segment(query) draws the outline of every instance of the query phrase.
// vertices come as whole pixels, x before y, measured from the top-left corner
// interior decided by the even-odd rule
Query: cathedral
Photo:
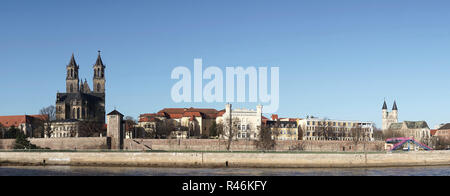
[[[52,127],[53,132],[52,137],[74,137],[79,135],[73,133],[78,131],[79,127],[77,122],[84,121],[94,122],[104,124],[105,122],[105,66],[102,61],[101,56],[99,51],[97,59],[93,67],[93,91],[89,86],[88,81],[79,79],[79,66],[76,62],[73,53],[68,65],[66,67],[67,74],[66,75],[66,93],[57,93],[56,102],[56,119],[55,123]]]
[[[382,109],[382,131],[384,131],[390,128],[390,125],[394,123],[398,123],[398,110],[397,105],[395,100],[394,102],[392,112],[388,112],[386,101],[385,100]]]

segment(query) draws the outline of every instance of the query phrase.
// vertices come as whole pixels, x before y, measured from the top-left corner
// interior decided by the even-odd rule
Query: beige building
[[[372,122],[358,121],[336,120],[314,118],[309,117],[298,121],[298,127],[299,125],[302,133],[303,133],[302,140],[338,140],[349,141],[354,139],[354,137],[361,141],[374,141],[373,132],[374,126]]]
[[[388,130],[396,132],[403,137],[412,137],[416,140],[424,143],[428,143],[431,138],[430,129],[425,121],[403,121],[405,122],[391,124]]]
[[[223,113],[223,111],[218,111],[214,109],[188,108],[166,108],[156,113],[141,114],[139,118],[138,127],[144,128],[145,132],[150,133],[155,132],[158,127],[159,122],[163,121],[173,123],[177,129],[173,131],[172,136],[180,139],[185,138],[200,137],[204,135],[209,135],[209,129],[215,120],[218,114]]]
[[[299,140],[298,133],[298,129],[297,122],[295,121],[289,121],[277,120],[275,121],[267,121],[266,124],[270,129],[272,133],[272,139],[279,140]]]

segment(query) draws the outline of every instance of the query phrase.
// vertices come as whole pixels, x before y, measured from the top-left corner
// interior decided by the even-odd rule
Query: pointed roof
[[[397,107],[396,101],[395,100],[393,106],[392,110],[398,110]]]
[[[382,108],[384,111],[386,109],[387,111],[387,105],[385,100]]]
[[[102,61],[100,53],[101,52],[99,49],[98,53],[98,57],[94,66],[104,66],[103,62]]]
[[[123,117],[123,114],[122,114],[116,110],[114,110],[106,115],[109,115],[107,116],[112,115],[118,115]]]
[[[67,66],[71,66],[72,68],[72,66],[76,67],[77,65],[77,64],[74,57],[74,53],[73,52],[69,63]]]

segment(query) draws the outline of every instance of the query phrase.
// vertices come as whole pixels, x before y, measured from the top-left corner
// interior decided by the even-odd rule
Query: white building
[[[230,123],[234,128],[232,129],[236,131],[233,136],[239,139],[257,139],[258,137],[262,122],[262,111],[263,105],[257,105],[256,110],[244,109],[232,109],[232,104],[226,104],[225,112],[221,116],[219,115],[216,119],[216,124],[223,124],[225,134],[221,136],[227,138],[228,138],[229,134]]]

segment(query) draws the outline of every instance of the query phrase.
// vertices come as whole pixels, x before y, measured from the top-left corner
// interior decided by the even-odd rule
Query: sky
[[[193,70],[193,58],[203,58],[203,67],[216,66],[223,70],[229,66],[280,67],[280,105],[277,113],[282,117],[305,117],[309,115],[333,119],[374,121],[381,128],[381,107],[385,99],[390,110],[395,99],[399,109],[399,120],[426,120],[431,128],[440,123],[450,122],[449,80],[450,69],[450,2],[445,0],[418,1],[414,0],[325,0],[303,1],[229,0],[225,1],[207,0],[124,1],[106,0],[87,1],[45,0],[38,1],[10,0],[1,0],[0,5],[0,115],[36,114],[43,107],[55,104],[57,92],[64,92],[66,67],[73,52],[80,67],[80,78],[87,79],[92,89],[93,65],[97,57],[97,51],[101,49],[103,61],[106,65],[106,111],[118,110],[125,115],[137,118],[139,114],[156,112],[163,108],[176,107],[197,107],[223,109],[225,103],[175,103],[171,98],[171,88],[178,80],[171,79],[171,71],[178,66],[185,66]],[[232,103],[234,108],[255,108],[257,103]]]

